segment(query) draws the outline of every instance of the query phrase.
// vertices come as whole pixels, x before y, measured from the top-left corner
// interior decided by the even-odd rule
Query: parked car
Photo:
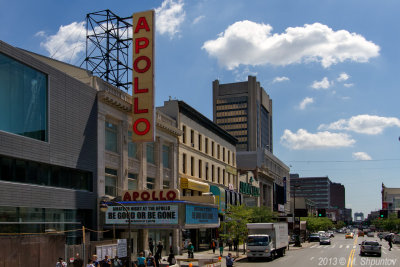
[[[332,231],[328,231],[327,233],[329,237],[332,237],[330,238],[334,237],[334,232]]]
[[[308,240],[310,242],[319,242],[320,240],[320,235],[317,233],[313,233],[309,235]]]
[[[321,236],[320,239],[320,245],[327,244],[325,245],[329,245],[331,244],[330,237],[328,236]]]
[[[375,254],[379,256],[380,258],[381,254],[381,244],[380,244],[376,241],[363,241],[360,245],[360,255],[363,256],[366,254]]]

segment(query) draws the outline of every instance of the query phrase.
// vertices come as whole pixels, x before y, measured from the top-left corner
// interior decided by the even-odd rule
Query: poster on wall
[[[186,205],[186,224],[217,224],[219,223],[218,214],[218,210],[217,208],[201,206],[193,205]]]
[[[126,206],[130,214],[131,224],[178,224],[178,205],[160,204],[158,205],[148,205]],[[118,206],[108,206],[108,209],[106,213],[106,224],[128,224],[128,220],[127,213],[122,207]]]

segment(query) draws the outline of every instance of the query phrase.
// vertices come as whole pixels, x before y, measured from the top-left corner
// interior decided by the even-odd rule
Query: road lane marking
[[[342,248],[343,246],[344,245],[340,245],[339,248]]]
[[[311,257],[310,260],[311,261],[315,258],[313,257]]]
[[[389,254],[387,252],[383,251],[381,251],[385,254]]]
[[[353,247],[355,250],[356,246],[356,245],[354,245]]]
[[[317,246],[318,245],[315,245],[311,246],[311,248],[316,248]]]
[[[350,245],[347,245],[346,248],[350,248]]]
[[[336,247],[336,244],[335,244],[331,247],[334,248]]]
[[[353,261],[354,257],[355,249],[352,249],[349,255],[347,266],[348,267],[352,267],[353,265]]]

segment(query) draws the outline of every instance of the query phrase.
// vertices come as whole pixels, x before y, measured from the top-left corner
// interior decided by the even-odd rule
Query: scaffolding
[[[128,91],[131,89],[131,73],[132,69],[129,65],[129,53],[132,42],[132,17],[123,18],[119,17],[109,10],[100,11],[86,14],[86,57],[84,61],[87,70],[111,84],[121,89]]]

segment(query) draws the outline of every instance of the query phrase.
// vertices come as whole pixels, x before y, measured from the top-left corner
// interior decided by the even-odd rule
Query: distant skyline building
[[[382,188],[381,192],[382,198],[382,209],[387,210],[390,212],[394,212],[395,211],[400,210],[400,188],[392,188],[386,187],[382,182]]]
[[[248,81],[232,83],[222,84],[217,79],[213,83],[213,119],[215,123],[238,139],[237,151],[255,151],[259,148],[266,149],[272,153],[273,152],[272,111],[272,101],[267,93],[254,76],[248,76]]]
[[[331,192],[331,207],[342,209],[346,208],[345,207],[345,186],[339,183],[334,183],[332,182],[330,190]]]

